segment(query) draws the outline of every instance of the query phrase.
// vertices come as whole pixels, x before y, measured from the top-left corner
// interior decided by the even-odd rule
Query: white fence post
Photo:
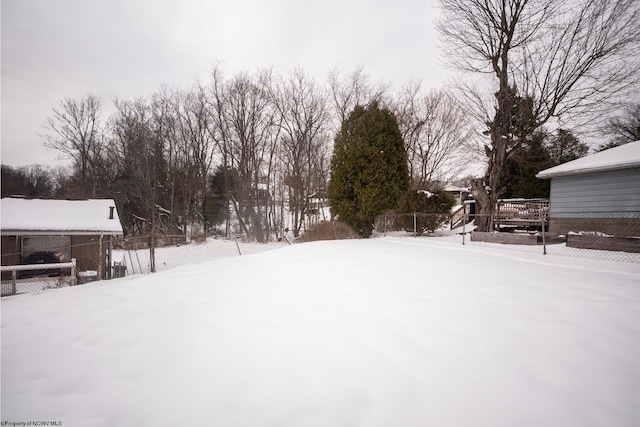
[[[547,253],[546,249],[545,226],[545,215],[544,211],[541,210],[541,215],[542,233],[543,251],[543,255],[546,255]]]
[[[77,284],[76,273],[76,258],[72,258],[71,263],[72,263],[71,272],[71,286],[75,286]]]
[[[463,205],[463,215],[462,234],[462,245],[465,245],[466,226],[466,205]]]
[[[16,293],[17,272],[18,271],[14,270],[13,269],[12,274],[12,281],[10,294],[13,295],[17,294]]]

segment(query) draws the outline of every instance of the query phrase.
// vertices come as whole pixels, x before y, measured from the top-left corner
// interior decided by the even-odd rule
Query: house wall
[[[77,236],[72,236],[72,257],[76,259],[77,271],[82,271],[91,270],[98,271],[99,277],[104,278],[108,247],[108,236],[103,237],[102,246],[102,251],[100,247],[100,236],[96,235],[86,236],[79,235]]]
[[[73,236],[66,236],[65,239],[70,239],[71,245],[70,251],[71,257],[76,259],[76,263],[77,271],[95,270],[99,272],[99,277],[105,278],[107,273],[108,236],[103,236],[102,251],[100,249],[100,235],[95,235],[87,236],[75,235]],[[22,256],[21,252],[22,248],[22,236],[1,236],[2,246],[1,265],[17,265],[21,264]],[[3,277],[9,277],[11,273],[3,273]]]
[[[568,176],[554,177],[551,181],[550,208],[550,232],[558,234],[565,234],[570,231],[596,231],[611,235],[623,237],[630,236],[640,236],[640,168]]]
[[[15,265],[20,264],[21,259],[20,252],[20,238],[16,236],[1,236],[1,265]],[[3,278],[10,277],[12,272],[3,272],[2,275]]]

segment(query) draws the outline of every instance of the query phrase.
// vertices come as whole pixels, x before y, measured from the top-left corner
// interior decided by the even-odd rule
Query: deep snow
[[[389,237],[374,239],[299,244],[253,255],[196,263],[151,275],[138,276],[2,299],[2,421],[60,420],[64,426],[155,426],[160,425],[297,426],[633,426],[640,420],[640,265],[505,252],[440,240]]]

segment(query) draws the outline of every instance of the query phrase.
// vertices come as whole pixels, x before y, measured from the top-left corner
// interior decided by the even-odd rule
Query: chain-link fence
[[[15,277],[8,275],[2,277],[1,286],[1,297],[29,293],[37,293],[45,290],[66,287],[79,283],[76,276],[69,273],[51,273],[44,275],[29,277],[16,272]]]
[[[76,258],[71,257],[72,251],[93,248],[97,245],[106,247],[106,243],[92,243],[84,243],[48,246],[45,250],[38,250],[26,253],[13,252],[2,253],[3,264],[0,268],[1,278],[1,297],[29,293],[37,293],[45,290],[66,287],[98,280],[98,272],[91,270],[80,271],[77,267]]]
[[[518,215],[494,217],[466,214],[457,216],[451,215],[420,213],[412,214],[385,214],[376,218],[375,228],[378,233],[404,233],[417,237],[423,236],[438,237],[465,245],[487,246],[498,249],[554,255],[640,263],[640,212],[625,212],[575,213],[560,215],[548,215],[546,210],[524,212]]]
[[[194,240],[182,235],[175,236],[141,236],[124,238],[116,240],[114,244],[113,259],[114,277],[121,277],[125,275],[140,274],[162,271],[182,265],[209,260],[213,258],[217,258],[242,255],[244,251],[251,251],[246,245],[235,239],[217,240],[218,244],[213,248],[206,249],[206,245],[201,244],[207,241],[204,237]]]
[[[523,213],[511,218],[502,217],[497,220],[467,213],[445,214],[387,214],[378,216],[375,221],[375,230],[378,235],[398,235],[418,238],[431,237],[440,238],[457,244],[483,246],[497,249],[551,255],[640,263],[640,212],[628,212],[623,215],[611,212],[603,212],[598,215],[583,213],[559,216],[547,215],[545,211]],[[192,241],[183,235],[175,236],[142,236],[117,239],[113,241],[111,264],[104,266],[106,275],[114,278],[165,270],[182,265],[262,251],[265,245],[245,243],[238,240],[217,240],[217,244],[200,244],[206,240]],[[2,266],[2,296],[36,292],[99,280],[95,271],[74,271],[63,264],[40,268],[22,267]],[[343,225],[328,221],[326,229],[322,234],[322,239],[353,238],[355,234],[346,232]],[[489,225],[488,231],[480,231],[478,223]],[[314,240],[313,232],[309,232],[309,238],[299,241]],[[322,232],[316,228],[316,234]]]
[[[111,243],[111,259],[105,257],[106,263],[102,268],[102,277],[98,277],[100,272],[91,270],[82,271],[75,268],[75,258],[66,261],[68,254],[77,253],[93,244],[66,245],[62,247],[49,247],[44,255],[54,259],[34,259],[35,264],[2,265],[2,297],[30,293],[37,293],[50,289],[65,287],[92,282],[100,279],[117,278],[135,274],[145,274],[155,271],[162,271],[186,264],[256,252],[260,249],[257,244],[253,245],[234,240],[216,240],[216,244],[204,246],[205,238],[188,238],[182,234],[173,236],[142,236],[114,239]],[[25,262],[24,254],[7,254],[2,256],[12,259],[21,259]],[[104,244],[104,251],[108,250],[109,244]],[[73,261],[73,268],[69,267]]]

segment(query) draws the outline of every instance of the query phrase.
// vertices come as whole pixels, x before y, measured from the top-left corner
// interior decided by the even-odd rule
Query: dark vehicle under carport
[[[36,265],[57,264],[62,262],[56,254],[49,252],[33,252],[27,256],[22,260],[21,264],[26,265]],[[19,278],[24,279],[24,278],[41,277],[52,277],[61,275],[64,270],[57,268],[47,268],[45,269],[24,270],[19,272]]]

